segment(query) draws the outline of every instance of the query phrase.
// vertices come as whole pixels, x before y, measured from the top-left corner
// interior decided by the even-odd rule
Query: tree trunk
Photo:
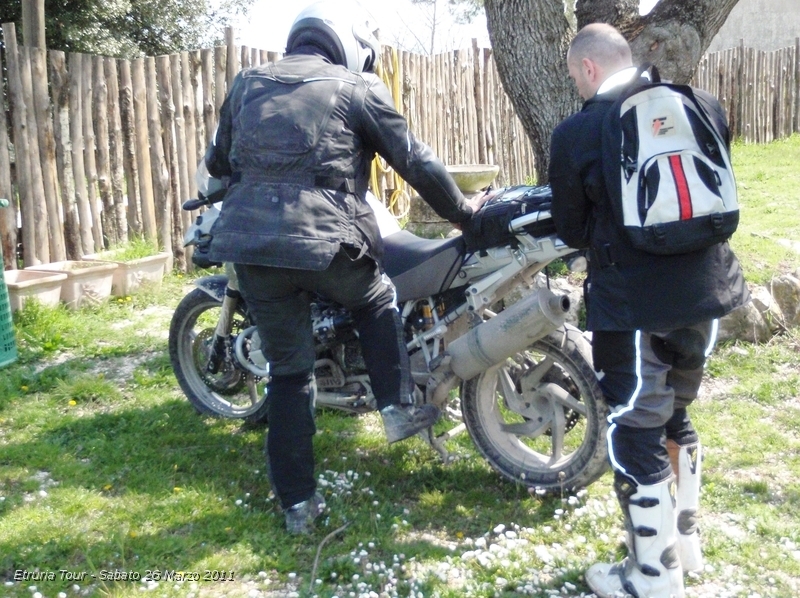
[[[555,126],[576,107],[577,96],[567,72],[565,57],[569,42],[574,34],[566,18],[561,0],[485,0],[488,29],[498,73],[505,91],[509,96],[534,148],[535,164],[538,182],[546,182],[549,157],[550,136]]]
[[[550,134],[555,126],[579,106],[578,96],[569,78],[565,58],[569,43],[575,32],[566,17],[563,0],[484,0],[488,29],[500,78],[533,145],[539,184],[546,182],[549,157]],[[591,22],[605,22],[616,26],[630,42],[635,63],[651,62],[657,66],[663,79],[681,83],[689,83],[702,55],[738,0],[661,0],[648,15],[640,16],[638,12],[638,0],[577,0],[575,12],[579,28]]]
[[[738,0],[661,0],[651,13],[641,18],[642,29],[636,36],[629,38],[636,63],[651,62],[658,67],[662,78],[686,85],[691,81],[698,63],[714,37],[725,22]]]

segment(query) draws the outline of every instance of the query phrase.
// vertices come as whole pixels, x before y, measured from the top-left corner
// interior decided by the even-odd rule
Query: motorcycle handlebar
[[[208,204],[209,202],[205,199],[194,198],[186,201],[182,204],[182,209],[188,211],[195,210]]]

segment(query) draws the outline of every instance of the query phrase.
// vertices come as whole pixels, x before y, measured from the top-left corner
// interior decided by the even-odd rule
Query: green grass
[[[354,417],[327,411],[318,411],[315,447],[320,485],[329,506],[316,533],[307,539],[286,536],[282,515],[272,495],[263,457],[264,429],[199,416],[180,393],[166,354],[166,334],[172,309],[190,286],[187,277],[170,276],[162,286],[76,312],[29,305],[14,316],[20,360],[0,371],[0,595],[15,598],[68,596],[157,597],[278,596],[366,596],[370,593],[420,597],[588,596],[582,574],[592,562],[622,556],[622,524],[608,475],[577,496],[539,497],[499,478],[478,455],[466,435],[449,443],[456,459],[447,467],[417,438],[387,447],[376,414]],[[700,521],[708,569],[687,579],[688,596],[756,596],[782,598],[800,593],[800,341],[786,334],[761,347],[738,343],[719,348],[708,364],[708,384],[692,412],[707,449]],[[776,238],[798,239],[797,175],[788,164],[800,162],[799,139],[765,146],[735,146],[734,156],[742,191],[742,225],[732,241],[751,281],[766,281],[775,273],[797,269],[797,256],[781,250]],[[13,581],[17,571],[52,573],[55,579]],[[347,524],[344,532],[322,544],[328,534]],[[140,579],[113,580],[114,573]],[[143,581],[149,570],[159,580]]]
[[[152,241],[143,237],[133,237],[126,243],[110,247],[108,251],[116,261],[130,261],[155,255],[158,251],[157,245]]]
[[[776,274],[797,272],[800,265],[800,216],[800,134],[790,138],[763,145],[746,145],[738,143],[733,146],[733,164],[739,190],[740,210],[740,222],[738,231],[733,235],[732,246],[742,264],[747,280],[757,284],[765,284]],[[791,241],[796,243],[794,248],[787,246]]]

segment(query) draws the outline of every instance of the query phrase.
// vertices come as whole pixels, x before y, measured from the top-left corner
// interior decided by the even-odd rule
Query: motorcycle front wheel
[[[198,412],[216,417],[242,419],[250,423],[266,423],[268,406],[265,390],[267,380],[254,374],[241,366],[234,355],[232,345],[238,334],[252,325],[246,313],[239,306],[233,317],[231,329],[231,342],[227,345],[224,356],[215,373],[208,371],[207,365],[211,356],[215,329],[220,316],[222,304],[201,289],[194,289],[183,298],[173,314],[169,334],[169,354],[174,373],[183,392]]]
[[[587,486],[601,476],[608,467],[605,437],[607,410],[594,372],[590,364],[591,348],[578,329],[566,325],[533,344],[526,350],[464,383],[461,402],[464,421],[471,437],[479,451],[495,470],[508,479],[548,494],[571,492]]]

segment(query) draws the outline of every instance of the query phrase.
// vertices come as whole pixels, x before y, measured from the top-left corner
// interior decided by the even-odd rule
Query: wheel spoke
[[[586,405],[574,397],[566,390],[555,384],[548,384],[546,390],[547,396],[550,401],[557,404],[558,406],[570,409],[580,414],[585,416],[587,413]]]
[[[544,356],[544,358],[539,362],[535,364],[533,368],[524,373],[524,386],[528,388],[535,388],[540,384],[543,377],[553,366],[555,362],[550,356]]]
[[[509,373],[508,368],[502,367],[498,369],[498,385],[508,408],[518,413],[524,413],[527,408],[524,399],[516,390],[516,386]]]
[[[563,408],[552,403],[553,409],[553,416],[551,428],[550,427],[552,442],[551,441],[552,450],[551,457],[548,465],[552,465],[559,461],[563,455],[566,425],[566,418]]]
[[[500,429],[504,432],[518,436],[524,436],[533,438],[545,433],[550,426],[550,422],[545,422],[541,423],[531,420],[521,423],[500,423]]]

